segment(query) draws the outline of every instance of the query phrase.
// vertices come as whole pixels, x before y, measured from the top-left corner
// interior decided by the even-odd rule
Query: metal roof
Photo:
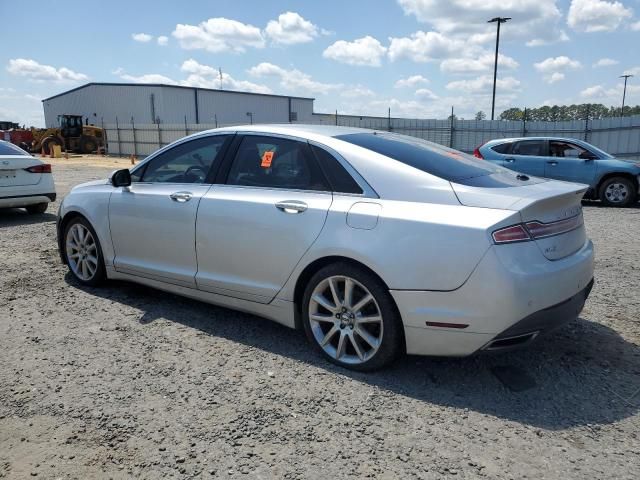
[[[206,88],[189,86],[165,84],[159,83],[129,83],[107,82],[90,82],[88,83],[74,88],[47,98],[43,99],[42,102],[50,100],[70,93],[90,86],[125,86],[129,87],[133,86],[138,87],[161,87],[185,89],[191,90],[212,91],[216,92],[238,94],[262,96],[281,98],[287,98],[307,100],[315,100],[315,98],[283,95],[260,93],[230,90]]]

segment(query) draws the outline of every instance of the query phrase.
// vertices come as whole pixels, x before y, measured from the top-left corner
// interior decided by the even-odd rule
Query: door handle
[[[510,163],[514,163],[515,161],[515,159],[513,158],[507,158],[506,157],[505,162]]]
[[[558,164],[558,162],[556,161],[547,161],[547,164],[554,166],[557,166]]]
[[[308,207],[306,203],[300,201],[294,200],[288,200],[286,201],[282,201],[275,204],[276,208],[286,213],[293,214],[301,213],[305,211]]]
[[[183,191],[179,192],[171,193],[170,198],[174,201],[182,203],[189,201],[192,197],[193,196],[191,192],[186,192]]]

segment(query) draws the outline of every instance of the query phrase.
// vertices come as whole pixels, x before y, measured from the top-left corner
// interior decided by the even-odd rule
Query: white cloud
[[[406,78],[403,78],[399,80],[394,84],[394,88],[413,88],[420,84],[428,84],[429,80],[421,75],[413,75]]]
[[[347,98],[371,97],[375,96],[375,92],[368,88],[361,85],[358,85],[341,91],[340,96]]]
[[[288,45],[293,44],[306,43],[311,41],[318,36],[319,31],[318,27],[295,12],[288,11],[278,16],[278,20],[273,20],[269,21],[265,29],[265,34],[275,43]]]
[[[630,24],[629,28],[634,31],[640,31],[640,21],[638,21],[631,24]]]
[[[630,74],[628,75],[640,76],[640,66],[625,70],[624,73],[625,75]]]
[[[153,36],[145,33],[135,33],[131,35],[133,40],[137,42],[146,43],[150,42],[153,38]]]
[[[621,100],[624,86],[623,81],[612,87],[607,88],[602,85],[596,85],[586,88],[580,92],[580,96],[585,99],[602,103],[609,105],[614,105],[618,106]],[[627,84],[627,106],[635,103],[634,97],[640,94],[640,85],[631,85]]]
[[[461,80],[449,82],[446,86],[447,89],[452,90],[459,91],[471,94],[485,94],[491,91],[493,84],[493,75],[483,75],[476,78],[467,80]],[[502,92],[513,92],[518,90],[521,82],[513,77],[505,77],[503,78],[498,78],[496,82],[496,88]]]
[[[220,75],[219,70],[210,66],[202,64],[193,59],[189,59],[184,62],[181,67],[182,71],[189,74],[186,80],[180,82],[182,85],[206,88],[224,89],[257,93],[273,93],[269,87],[251,82],[242,80],[235,80],[232,76],[225,72],[222,73],[222,83],[220,80]]]
[[[10,74],[29,78],[36,81],[71,82],[86,81],[89,77],[82,73],[75,72],[65,67],[58,68],[48,65],[41,64],[31,59],[17,58],[19,59],[10,59],[7,70]]]
[[[474,58],[452,58],[444,60],[439,67],[443,72],[456,74],[473,73],[480,73],[494,69],[495,55],[491,53],[486,53]],[[499,54],[498,59],[498,69],[515,69],[520,65],[514,59],[503,54]]]
[[[435,100],[439,98],[439,97],[430,90],[425,88],[421,88],[421,89],[416,90],[415,95],[417,97],[424,100]]]
[[[157,44],[161,46],[165,46],[168,44],[168,40],[169,40],[167,36],[162,35],[162,36],[157,37]]]
[[[366,36],[350,42],[340,40],[329,46],[323,53],[323,57],[331,59],[346,64],[360,66],[370,66],[377,67],[381,65],[381,60],[387,50],[378,40],[370,36]]]
[[[619,64],[619,61],[609,58],[602,58],[600,59],[594,63],[592,65],[593,68],[597,68],[611,66]]]
[[[565,79],[565,71],[578,69],[582,67],[581,63],[577,60],[573,60],[566,56],[559,56],[557,57],[550,57],[540,62],[534,64],[534,68],[538,71],[543,74],[543,79],[548,83],[553,83]]]
[[[287,70],[279,66],[267,62],[263,62],[249,69],[249,74],[255,77],[272,77],[278,79],[281,86],[288,91],[303,92],[307,94],[316,94],[314,93],[326,94],[333,90],[339,89],[343,85],[339,84],[334,84],[324,83],[313,80],[311,76],[296,69]]]
[[[567,24],[572,28],[576,30],[589,32],[610,31],[616,30],[623,21],[633,16],[633,12],[630,8],[626,8],[621,2],[615,1],[611,2],[602,0],[572,0],[567,17]]]
[[[133,83],[145,83],[160,84],[177,85],[178,82],[166,76],[159,74],[145,74],[138,76],[130,75],[123,72],[118,76],[124,80]]]
[[[495,41],[495,24],[487,24],[486,21],[499,14],[513,17],[513,25],[508,24],[502,27],[501,34],[508,38],[526,39],[536,45],[551,43],[561,40],[563,35],[560,26],[562,14],[557,5],[557,0],[447,0],[397,0],[406,14],[415,16],[419,21],[434,26],[436,30],[446,35],[461,38],[472,43],[482,43]]]
[[[188,50],[202,49],[213,53],[228,52],[240,53],[245,51],[247,47],[258,48],[263,48],[265,44],[263,36],[259,28],[252,25],[225,18],[211,18],[197,25],[177,24],[172,34],[178,41],[181,47]]]
[[[463,50],[464,44],[462,41],[449,38],[438,32],[430,32],[419,31],[414,33],[409,37],[404,37],[398,38],[390,37],[390,45],[388,51],[389,58],[393,61],[405,58],[417,62],[427,62],[433,60],[443,59],[459,53]]]

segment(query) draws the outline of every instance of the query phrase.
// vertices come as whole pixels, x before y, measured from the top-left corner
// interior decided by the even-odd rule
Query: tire
[[[363,269],[347,263],[337,263],[326,266],[313,275],[306,288],[302,304],[302,320],[306,335],[309,341],[318,352],[331,362],[342,367],[359,371],[372,371],[387,366],[397,358],[403,345],[403,326],[394,302],[387,288],[377,277]],[[351,301],[345,301],[347,282],[350,282]],[[368,292],[372,298],[368,302],[364,301]]]
[[[52,147],[52,146],[57,145],[62,146],[59,140],[54,137],[47,137],[49,138],[45,138],[42,142],[42,147],[46,155],[50,155]]]
[[[89,154],[97,150],[97,143],[93,138],[89,137],[82,137],[80,141],[80,147],[81,153],[85,154]]]
[[[41,214],[45,213],[48,207],[48,203],[44,202],[45,203],[41,203],[32,205],[25,207],[28,213],[33,215],[36,214]]]
[[[76,280],[84,285],[93,287],[101,284],[106,278],[103,256],[99,240],[95,231],[88,221],[82,217],[75,217],[69,221],[64,230],[63,254],[70,271]],[[90,238],[85,237],[87,233],[90,234]],[[86,262],[83,267],[83,261]]]
[[[610,177],[603,182],[599,190],[599,198],[605,205],[615,207],[626,207],[634,203],[637,197],[637,188],[632,181],[624,177]]]

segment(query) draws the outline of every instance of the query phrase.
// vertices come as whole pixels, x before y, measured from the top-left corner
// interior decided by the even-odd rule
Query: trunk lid
[[[468,206],[509,210],[519,213],[521,223],[528,224],[528,229],[531,233],[536,232],[535,242],[548,260],[557,260],[573,254],[583,246],[586,240],[586,233],[583,222],[581,200],[589,186],[574,183],[555,181],[545,181],[527,185],[506,187],[502,188],[485,188],[451,183],[452,187],[461,204]],[[550,234],[544,231],[549,228]]]
[[[24,169],[44,163],[34,157],[26,155],[0,155],[0,187],[9,187],[34,185],[40,182],[42,173],[30,173]]]

